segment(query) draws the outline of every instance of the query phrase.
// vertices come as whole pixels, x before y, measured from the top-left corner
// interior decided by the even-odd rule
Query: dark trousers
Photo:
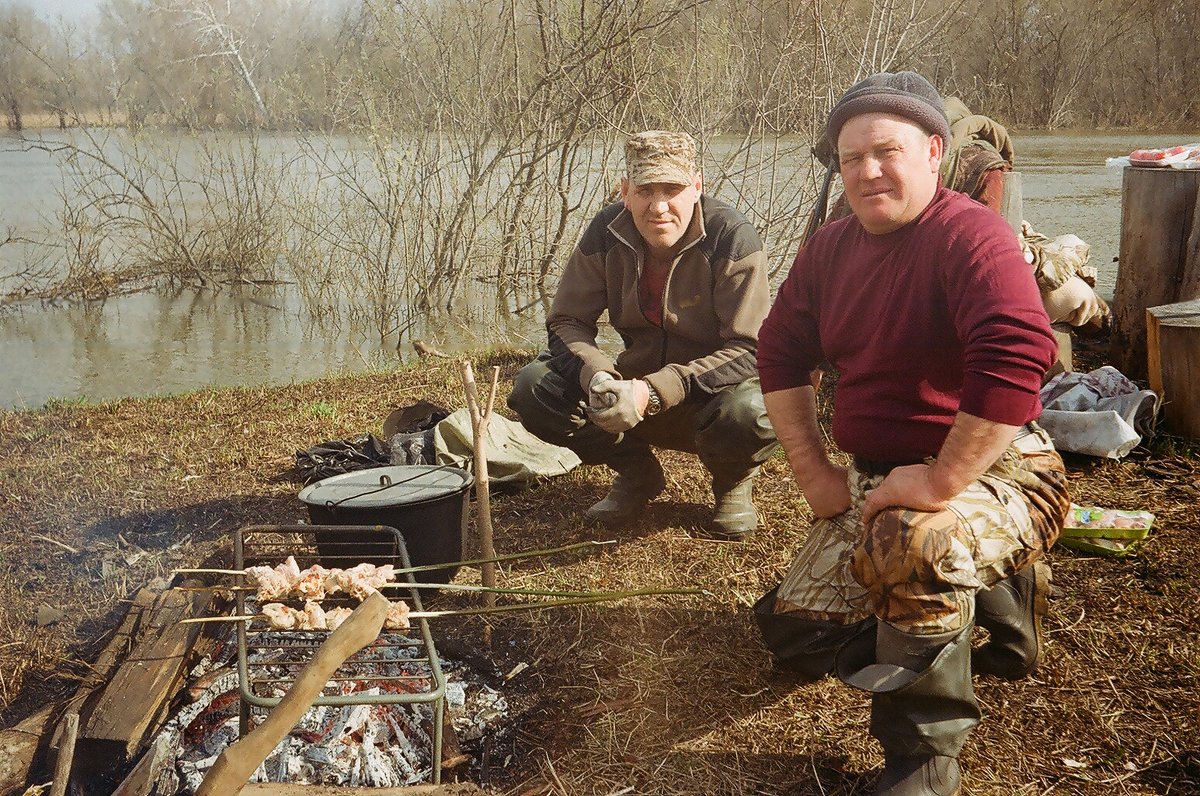
[[[757,377],[720,390],[714,394],[693,397],[641,422],[628,432],[612,434],[590,422],[586,413],[586,396],[581,388],[550,369],[546,353],[518,371],[508,403],[528,431],[547,442],[573,450],[583,462],[590,464],[606,463],[619,470],[621,463],[643,457],[650,446],[695,453],[714,476],[730,478],[745,474],[769,458],[778,445],[768,418]]]

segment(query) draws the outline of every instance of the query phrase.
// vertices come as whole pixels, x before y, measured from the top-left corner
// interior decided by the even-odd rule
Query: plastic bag
[[[324,442],[296,453],[296,469],[306,484],[315,482],[331,476],[390,464],[391,449],[388,443],[368,433],[337,441]]]

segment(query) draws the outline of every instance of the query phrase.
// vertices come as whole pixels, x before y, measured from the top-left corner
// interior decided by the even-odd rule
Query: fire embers
[[[373,787],[397,787],[431,781],[433,704],[422,703],[407,705],[314,706],[255,773],[250,781]],[[175,756],[173,768],[157,792],[194,793],[222,751],[237,740],[240,697],[237,669],[221,667],[231,661],[204,664],[191,672],[192,683],[187,692],[195,701],[181,709],[154,741],[164,754]],[[444,661],[449,720],[461,739],[468,742],[503,730],[509,715],[505,696],[487,685],[477,671],[457,661]],[[420,692],[429,688],[427,664],[408,658],[422,655],[420,647],[392,647],[377,641],[372,650],[381,658],[359,672],[365,679],[337,683],[339,693],[365,696],[391,692]],[[325,634],[292,632],[265,634],[279,646],[253,652],[254,665],[266,664],[263,680],[290,681],[284,666],[270,661],[293,658],[293,646],[320,644]]]

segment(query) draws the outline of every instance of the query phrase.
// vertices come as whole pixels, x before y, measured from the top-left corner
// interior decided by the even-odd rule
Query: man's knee
[[[697,440],[703,455],[710,451],[716,457],[727,459],[745,459],[760,463],[770,456],[777,445],[776,437],[766,413],[764,401],[758,379],[754,378],[722,390],[714,396],[701,419]]]
[[[878,515],[853,553],[852,570],[855,578],[868,592],[878,617],[910,632],[931,633],[960,629],[971,619],[974,592],[979,586],[967,532],[951,511],[919,512],[901,508],[888,508]]]
[[[581,391],[573,391],[567,381],[549,367],[546,356],[542,355],[522,368],[514,378],[512,390],[508,399],[508,405],[518,416],[523,424],[531,433],[553,442],[572,427],[572,415],[576,413],[581,399]]]
[[[535,387],[550,369],[539,359],[531,362],[520,369],[514,378],[512,390],[508,398],[508,406],[522,418],[537,411],[537,405],[534,398]]]

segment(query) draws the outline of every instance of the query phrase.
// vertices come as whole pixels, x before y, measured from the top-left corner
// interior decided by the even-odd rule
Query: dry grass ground
[[[669,487],[638,525],[615,535],[619,543],[588,555],[519,564],[501,575],[505,583],[542,587],[605,588],[701,584],[714,598],[649,598],[617,604],[508,614],[494,620],[490,656],[501,672],[520,660],[531,667],[512,683],[525,707],[516,731],[489,750],[484,778],[500,794],[852,794],[869,788],[882,755],[866,734],[868,700],[832,679],[806,684],[774,670],[754,627],[749,605],[778,580],[804,534],[809,514],[778,457],[769,462],[755,489],[763,527],[743,545],[701,541],[688,536],[703,520],[712,496],[696,458],[667,453]],[[226,556],[230,529],[253,522],[292,522],[305,516],[289,473],[296,449],[377,428],[391,409],[425,398],[451,407],[463,404],[457,367],[445,360],[396,373],[345,377],[292,386],[212,391],[91,406],[57,405],[38,412],[0,413],[0,727],[67,693],[119,618],[133,589],[171,570]],[[1200,546],[1197,542],[1200,457],[1177,441],[1163,439],[1123,461],[1071,460],[1076,501],[1157,512],[1156,528],[1137,556],[1118,561],[1054,550],[1055,586],[1047,664],[1037,678],[1016,684],[976,680],[985,718],[962,754],[971,794],[1187,794],[1200,792],[1200,637]],[[585,467],[533,490],[492,499],[498,549],[534,549],[605,536],[580,524],[581,510],[604,493],[611,477],[603,468]],[[500,365],[502,393],[527,354],[502,351],[476,360],[476,373]],[[42,603],[66,610],[65,621],[41,628],[30,621]],[[481,634],[482,619],[440,629],[461,641]]]

